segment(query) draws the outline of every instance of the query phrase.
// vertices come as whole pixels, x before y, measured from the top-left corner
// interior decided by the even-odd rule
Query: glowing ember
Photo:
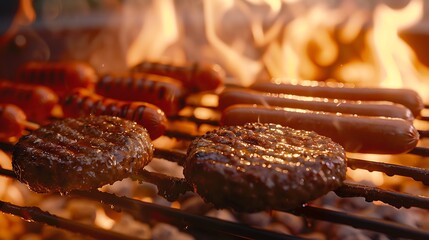
[[[115,220],[114,220],[107,216],[103,208],[97,208],[95,222],[95,224],[105,229],[111,229],[114,224],[115,224]]]
[[[365,170],[359,169],[355,169],[357,170],[352,170],[347,172],[347,175],[356,182],[368,182],[372,183],[376,186],[380,186],[383,185],[384,182],[383,173],[379,172],[369,172]]]

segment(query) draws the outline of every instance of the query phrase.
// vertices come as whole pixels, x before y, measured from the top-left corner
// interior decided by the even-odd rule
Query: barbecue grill
[[[83,199],[100,205],[107,209],[114,215],[116,211],[131,215],[136,222],[152,226],[156,223],[164,223],[175,226],[179,230],[199,239],[298,239],[314,237],[324,239],[320,236],[310,234],[324,231],[323,224],[331,224],[339,229],[347,229],[352,232],[357,229],[367,232],[367,236],[382,239],[408,238],[413,239],[429,239],[429,229],[422,220],[415,227],[393,219],[401,217],[404,212],[411,216],[417,212],[423,217],[429,208],[429,199],[427,194],[411,194],[403,189],[384,189],[367,182],[360,182],[350,179],[341,187],[323,197],[294,210],[285,211],[281,208],[267,214],[268,216],[289,213],[294,215],[306,224],[299,232],[274,230],[238,221],[231,221],[183,210],[173,205],[176,200],[197,197],[190,186],[182,178],[144,169],[138,176],[134,176],[132,180],[142,185],[147,183],[156,185],[158,194],[169,200],[161,203],[125,194],[111,193],[104,188],[96,191],[75,191],[66,196],[56,196],[62,199]],[[172,124],[160,141],[156,142],[155,160],[174,162],[179,170],[185,158],[185,148],[192,139],[206,131],[219,126],[219,114],[216,104],[209,104],[204,101],[204,97],[216,98],[217,92],[207,92],[188,97],[186,106],[179,115],[168,117]],[[384,161],[387,157],[379,155],[350,155],[347,163],[349,172],[360,169],[381,173],[396,181],[402,181],[404,176],[411,185],[421,185],[422,191],[427,193],[429,182],[429,171],[426,163],[429,158],[428,130],[424,128],[429,122],[429,105],[426,105],[422,115],[418,120],[421,124],[419,132],[421,138],[418,146],[408,153],[390,157],[397,159],[395,163]],[[0,200],[0,212],[18,216],[26,221],[49,225],[64,230],[97,239],[137,239],[134,236],[92,223],[85,223],[44,210],[40,206],[15,204],[6,200]],[[381,211],[388,208],[393,217],[376,216],[373,212],[356,213],[348,206],[340,206],[337,201],[357,201],[351,204],[370,206]],[[33,43],[46,42],[53,42],[54,36],[49,35],[46,39],[42,39],[31,31],[24,32],[22,36]],[[51,49],[51,60],[60,60],[65,46],[61,45]],[[7,178],[18,184],[10,168],[0,168],[0,178]],[[16,49],[35,47],[18,38],[14,41]],[[319,67],[329,73],[318,76],[319,80],[334,72],[333,67],[320,63]],[[115,61],[106,66],[96,65],[100,73],[110,67],[114,70],[120,70],[124,63],[116,69]],[[11,144],[0,143],[0,148],[8,153],[14,149]],[[0,73],[7,76],[14,67],[11,61],[9,69],[0,69]],[[279,73],[274,65],[262,75]],[[45,49],[40,47],[37,57],[46,57]],[[285,18],[269,19],[274,26]],[[44,33],[46,26],[35,24],[36,29]],[[268,62],[277,60],[276,55],[263,59]],[[106,55],[95,56],[95,62],[99,63]],[[275,47],[266,48],[263,52],[278,51]],[[238,71],[234,75],[246,79],[242,72]],[[100,22],[95,21],[90,28],[97,28]],[[347,56],[340,56],[337,61],[347,60]],[[317,230],[314,226],[315,222],[321,223]],[[45,195],[38,195],[38,198],[45,199]],[[118,58],[123,60],[122,52]],[[184,3],[184,7],[193,8]],[[61,24],[69,24],[67,20]],[[200,59],[194,55],[192,59]],[[85,57],[91,53],[84,53]],[[353,238],[351,232],[348,237]],[[85,29],[90,32],[94,29]],[[252,51],[249,55],[256,54]],[[231,72],[234,67],[229,67]]]
[[[300,239],[300,237],[261,229],[240,223],[235,223],[210,217],[192,214],[176,209],[142,201],[127,197],[121,197],[114,194],[100,191],[77,191],[72,193],[70,197],[80,197],[103,203],[110,207],[129,213],[137,220],[142,222],[159,221],[174,225],[187,232],[197,235],[203,233],[210,236],[235,239]],[[418,239],[428,239],[429,231],[377,218],[352,214],[344,210],[334,210],[311,203],[289,212],[298,216],[302,216],[308,219],[319,220],[346,225],[360,229],[369,230],[384,234],[389,237],[394,237]],[[28,221],[36,221],[83,234],[99,239],[133,239],[133,237],[106,230],[93,225],[85,225],[72,220],[59,217],[32,206],[19,206],[2,201],[0,208],[2,212],[9,213],[19,216]],[[380,201],[398,208],[419,208],[423,210],[429,209],[429,198],[360,184],[349,180],[341,187],[333,192],[341,198],[363,198],[367,201]],[[348,169],[365,169],[369,171],[380,171],[393,178],[397,175],[409,177],[421,182],[427,186],[429,182],[429,170],[417,167],[379,162],[361,159],[348,158]],[[159,194],[171,200],[175,199],[182,193],[193,189],[182,179],[144,170],[135,180],[153,183],[158,186]],[[181,166],[186,156],[183,151],[157,148],[154,157],[178,163]],[[201,119],[194,115],[181,115],[170,118],[171,121],[180,121],[200,125],[218,125],[216,119]],[[182,132],[175,130],[168,130],[165,135],[169,138],[175,138],[184,141],[194,139],[196,135],[186,132]],[[423,157],[418,161],[424,161],[429,154],[429,149],[424,147],[417,147],[407,154],[400,157],[406,158],[415,155]],[[14,178],[14,173],[8,169],[1,169],[0,174],[4,176]],[[188,105],[193,109],[205,107],[194,103]],[[12,146],[3,144],[2,149],[12,151]],[[427,131],[421,131],[423,137]],[[206,108],[214,110],[210,106]]]

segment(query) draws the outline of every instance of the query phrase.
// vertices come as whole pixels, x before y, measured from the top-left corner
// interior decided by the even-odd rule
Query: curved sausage
[[[20,138],[23,134],[25,128],[25,124],[24,124],[27,120],[26,116],[22,109],[15,105],[11,104],[0,104],[0,142],[12,142]]]
[[[249,122],[276,123],[293,128],[314,131],[321,135],[329,137],[334,141],[342,145],[348,152],[354,152],[384,154],[395,154],[407,152],[414,148],[417,144],[419,137],[418,132],[410,122],[402,119],[375,117],[360,117],[344,114],[338,114],[305,110],[275,107],[270,107],[254,105],[233,105],[223,111],[221,122],[224,125],[242,125]]]
[[[177,115],[180,110],[185,106],[185,90],[179,81],[168,77],[150,74],[138,74],[131,76],[125,76],[119,77],[107,75],[101,77],[96,85],[95,90],[98,94],[111,98],[128,101],[139,101],[151,103],[161,108],[167,116]]]
[[[192,92],[197,92],[202,91],[213,90],[217,88],[223,84],[225,76],[225,72],[219,65],[213,64],[203,64],[195,63],[191,65],[183,66],[174,65],[161,63],[157,62],[142,62],[131,69],[132,72],[139,72],[162,75],[177,79],[189,90]]]
[[[304,85],[281,83],[275,83],[272,82],[268,83],[255,83],[249,87],[255,90],[276,93],[282,93],[295,95],[316,97],[338,99],[356,100],[369,101],[388,101],[404,105],[411,110],[415,117],[420,116],[420,113],[424,106],[422,99],[416,92],[410,89],[400,89],[378,88],[363,88],[341,87],[337,86],[335,87],[331,87],[322,82],[315,82],[310,85]]]
[[[58,96],[49,88],[42,86],[38,85],[13,83],[8,81],[0,81],[0,103],[7,103],[14,104],[21,108],[25,113],[30,121],[33,121],[39,123],[46,123],[51,115],[53,109],[58,103]]]
[[[245,89],[230,89],[222,92],[219,96],[219,108],[222,110],[229,106],[236,104],[255,104],[267,106],[275,106],[293,108],[306,109],[316,111],[320,111],[337,113],[354,114],[361,116],[379,116],[397,118],[401,118],[410,121],[414,120],[414,116],[410,110],[402,105],[388,102],[368,102],[345,100],[340,100],[323,98],[307,97],[285,94],[261,92]]]
[[[94,86],[97,80],[97,76],[94,69],[90,65],[83,62],[76,62],[30,62],[20,67],[17,72],[16,79],[17,82],[36,84],[47,86],[56,92],[59,96],[63,96],[68,92],[75,88],[82,88],[93,89]]]
[[[97,115],[106,115],[115,116],[134,121],[147,129],[152,140],[153,140],[163,135],[167,126],[167,120],[163,111],[154,105],[144,102],[131,102],[102,97],[102,96],[91,92],[86,89],[75,89],[70,95],[66,96],[62,104],[64,117],[78,117],[92,114]]]

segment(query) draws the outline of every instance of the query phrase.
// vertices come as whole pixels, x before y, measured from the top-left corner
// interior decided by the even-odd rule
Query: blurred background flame
[[[265,1],[261,0],[233,0],[213,1],[189,0],[125,1],[111,0],[107,1],[87,0],[68,1],[60,0],[21,0],[23,10],[19,17],[26,16],[27,21],[20,21],[19,28],[10,43],[0,51],[1,58],[8,66],[0,75],[6,78],[21,62],[35,59],[42,60],[78,59],[90,62],[100,73],[123,72],[132,66],[144,60],[164,61],[180,64],[194,61],[216,63],[225,68],[228,74],[228,82],[246,86],[255,81],[265,81],[273,77],[282,77],[284,81],[306,79],[322,81],[339,81],[363,86],[402,87],[415,89],[428,101],[427,82],[429,60],[424,58],[425,42],[429,35],[427,11],[429,4],[422,0],[402,0],[398,1],[384,0],[371,1],[351,0],[324,0],[320,1],[302,0]]]

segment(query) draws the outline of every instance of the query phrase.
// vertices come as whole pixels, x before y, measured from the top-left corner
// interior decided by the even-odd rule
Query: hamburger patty
[[[69,118],[57,121],[40,128],[21,138],[14,148],[12,164],[18,180],[27,184],[35,192],[58,192],[65,193],[77,189],[84,190],[95,189],[104,185],[113,183],[129,176],[135,171],[140,170],[151,161],[154,149],[146,129],[134,122],[111,116],[90,116],[75,119]]]
[[[209,132],[193,141],[188,150],[188,154],[184,169],[185,177],[205,200],[212,203],[219,208],[231,208],[238,211],[251,212],[274,209],[286,210],[295,208],[307,202],[315,199],[340,186],[345,178],[346,168],[346,157],[344,149],[338,144],[328,138],[309,131],[297,130],[273,124],[250,123],[243,126],[227,126]]]

